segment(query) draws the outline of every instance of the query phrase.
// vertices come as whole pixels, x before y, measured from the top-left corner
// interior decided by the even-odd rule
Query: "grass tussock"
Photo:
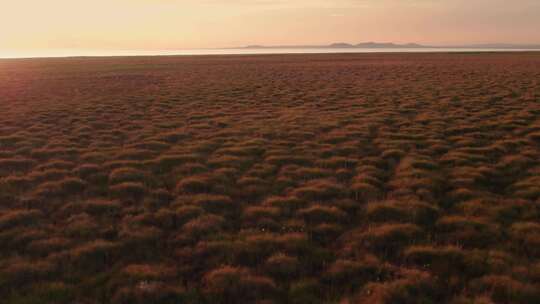
[[[440,213],[440,211],[438,207],[428,203],[419,201],[403,200],[389,200],[391,201],[376,202],[372,202],[366,205],[365,212],[366,210],[366,215],[371,221],[380,222],[386,222],[390,221],[399,222],[410,222],[422,225],[428,225],[434,223]]]
[[[291,194],[301,199],[315,201],[325,200],[338,197],[346,196],[347,192],[346,188],[339,184],[331,180],[320,179],[322,180],[314,180],[306,183],[302,186],[294,190]]]
[[[540,56],[534,53],[464,54],[320,54],[265,56],[186,56],[99,58],[0,60],[0,143],[0,302],[69,304],[284,303],[403,303],[540,303],[540,92],[536,80],[540,74]]]
[[[248,269],[229,266],[225,266],[208,272],[203,278],[205,291],[208,295],[210,300],[217,303],[229,303],[232,301],[239,303],[248,303],[259,300],[272,298],[276,288],[275,282],[270,278],[251,274]]]
[[[148,191],[147,187],[143,184],[139,182],[121,182],[123,183],[116,184],[109,187],[109,192],[112,197],[119,198],[141,199]]]

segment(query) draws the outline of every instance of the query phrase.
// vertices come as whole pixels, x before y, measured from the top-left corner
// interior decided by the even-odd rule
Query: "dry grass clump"
[[[163,206],[168,205],[173,201],[174,197],[173,193],[170,191],[164,188],[159,188],[151,191],[150,194],[151,196],[150,201],[156,205],[157,206]]]
[[[127,182],[134,182],[147,183],[149,179],[148,174],[142,170],[131,168],[117,168],[112,171],[109,175],[109,183],[112,185]]]
[[[335,169],[344,168],[351,168],[355,167],[358,161],[355,159],[339,156],[334,156],[327,159],[324,159],[316,162],[317,165],[323,168]]]
[[[389,184],[392,190],[391,197],[409,196],[418,197],[424,200],[431,201],[435,201],[434,196],[441,192],[442,184],[442,180],[432,173],[422,170],[415,169],[411,171],[400,172]]]
[[[31,290],[22,295],[13,294],[12,296],[6,299],[6,303],[37,303],[41,302],[50,303],[69,303],[70,301],[74,301],[75,297],[76,291],[72,284],[65,283],[57,281],[52,281],[48,282],[38,283],[33,286]]]
[[[40,210],[30,209],[22,209],[20,210],[13,210],[4,213],[0,213],[0,229],[9,229],[14,227],[23,226],[28,226],[36,223],[45,216]]]
[[[28,250],[33,253],[44,257],[52,253],[67,249],[71,246],[72,242],[70,239],[63,237],[51,237],[53,238],[41,239],[35,240],[30,242],[27,247]]]
[[[241,157],[229,155],[221,155],[219,156],[215,156],[208,159],[207,162],[208,165],[215,168],[242,168],[248,165],[250,161],[250,159],[245,157]]]
[[[134,286],[121,288],[116,292],[112,298],[112,303],[125,304],[135,304],[158,303],[171,304],[181,302],[186,298],[185,291],[182,287],[173,287],[160,282],[146,281],[142,281]]]
[[[428,225],[433,223],[440,213],[439,208],[428,203],[414,200],[388,200],[390,201],[376,202],[372,202],[366,205],[365,209],[367,218],[372,221],[381,222],[391,221],[400,222],[412,222],[421,225]]]
[[[71,264],[78,269],[85,269],[90,271],[97,270],[102,270],[111,265],[113,259],[118,252],[119,246],[113,242],[102,240],[95,240],[74,248],[69,251],[68,260],[67,262]]]
[[[24,226],[20,227],[15,227],[11,229],[3,230],[0,234],[0,242],[2,245],[3,251],[7,255],[22,255],[24,256],[29,254],[25,250],[31,242],[37,240],[42,239],[47,237],[45,232],[47,226],[40,224],[33,227],[28,227]]]
[[[242,241],[238,243],[235,249],[236,253],[236,259],[239,264],[252,267],[262,263],[268,257],[280,249],[279,238],[276,234],[264,231],[259,232],[247,230],[242,233]]]
[[[175,212],[175,218],[177,222],[183,224],[190,220],[199,216],[203,214],[205,212],[204,211],[201,207],[197,206],[188,205],[186,206],[182,206],[176,209]]]
[[[21,158],[3,158],[5,159],[0,159],[0,171],[1,173],[8,174],[18,172],[24,172],[29,170],[34,166],[36,165],[36,161],[32,160],[33,159]]]
[[[82,193],[87,185],[83,180],[76,178],[66,178],[58,181],[46,182],[38,186],[35,192],[36,195],[43,198],[57,197],[61,197],[78,194]]]
[[[479,167],[464,166],[460,167],[453,168],[449,182],[455,188],[472,188],[480,186],[487,183],[492,182],[493,177],[492,169],[485,167]]]
[[[540,109],[538,83],[540,56],[533,53],[501,54],[332,54],[257,56],[86,58],[25,60],[0,60],[0,114],[0,303],[172,303],[458,303],[539,303],[540,277]]]
[[[148,141],[144,141],[144,142],[133,145],[134,148],[143,150],[156,151],[162,151],[170,148],[170,143],[162,141],[156,140],[152,140]]]
[[[296,165],[288,165],[282,167],[279,173],[279,176],[290,178],[296,180],[309,181],[309,180],[325,178],[332,176],[332,172],[326,169],[314,167],[304,167]]]
[[[261,156],[265,151],[263,146],[261,146],[263,142],[259,143],[245,143],[247,144],[231,147],[223,148],[216,150],[216,153],[225,155],[240,156]]]
[[[211,192],[213,183],[211,181],[209,177],[204,175],[196,176],[187,177],[179,181],[176,186],[177,193],[187,193],[187,194],[191,193],[195,194],[200,193],[207,193]]]
[[[222,191],[228,187],[226,186],[231,186],[235,183],[233,182],[238,179],[240,175],[240,170],[236,168],[230,167],[221,167],[223,168],[218,168],[213,171],[209,176],[212,182],[216,184],[216,188]]]
[[[258,177],[262,179],[267,179],[272,178],[276,171],[276,167],[272,165],[268,164],[256,163],[248,170],[247,169],[246,175],[249,176],[254,177]]]
[[[471,153],[455,150],[456,151],[451,151],[447,153],[441,157],[441,161],[444,165],[449,166],[473,166],[479,163],[487,163],[488,161],[487,157],[475,153]]]
[[[80,204],[81,206],[81,210],[91,215],[98,216],[109,216],[116,215],[121,212],[122,207],[121,203],[117,201],[101,200],[90,200]]]
[[[107,154],[107,153],[96,151],[93,151],[89,152],[84,152],[79,156],[80,160],[81,161],[94,164],[99,164],[105,162],[109,158]]]
[[[47,261],[39,260],[35,261],[23,259],[19,257],[15,257],[13,258],[4,260],[0,271],[0,290],[6,290],[15,289],[21,286],[25,286],[36,282],[36,281],[45,280],[53,274],[56,270],[55,265]]]
[[[311,235],[313,241],[319,244],[326,246],[330,243],[332,243],[342,234],[345,229],[343,225],[335,223],[320,223],[322,224],[313,225],[307,228]]]
[[[293,256],[289,256],[283,253],[277,253],[267,258],[264,267],[266,268],[268,273],[277,279],[284,280],[289,280],[292,278],[296,277],[299,269],[299,263],[298,258]]]
[[[536,285],[524,283],[507,276],[499,275],[488,275],[475,280],[476,281],[471,282],[471,289],[478,294],[485,294],[489,295],[491,299],[497,303],[536,303],[540,301],[540,292]]]
[[[509,230],[511,238],[516,245],[518,249],[525,254],[529,256],[540,256],[540,223],[536,222],[517,222],[512,224]]]
[[[66,170],[58,169],[46,169],[48,170],[38,171],[33,171],[26,175],[29,178],[35,183],[41,183],[46,181],[48,182],[57,181],[67,177],[70,176],[70,171]]]
[[[297,281],[292,284],[291,285],[287,295],[287,299],[289,299],[291,303],[297,304],[306,303],[322,303],[323,296],[322,287],[320,283],[316,279],[310,278],[306,278]]]
[[[243,217],[246,221],[255,223],[259,221],[260,220],[267,218],[274,219],[278,218],[280,214],[280,209],[276,207],[258,206],[252,206],[250,207],[246,207],[243,212]]]
[[[133,161],[142,161],[151,159],[155,157],[156,155],[157,154],[153,151],[147,150],[137,149],[125,148],[114,157],[118,160]]]
[[[99,165],[93,164],[82,164],[74,170],[75,174],[79,175],[82,179],[85,179],[90,177],[95,174],[97,174],[101,172],[101,168]]]
[[[329,207],[321,205],[314,205],[308,208],[298,210],[298,215],[304,218],[306,222],[311,224],[333,222],[339,222],[345,219],[347,215],[343,211],[336,207]]]
[[[116,184],[109,187],[109,192],[112,197],[119,198],[126,198],[138,200],[142,198],[146,194],[148,190],[146,186],[139,182],[121,182],[123,183]]]
[[[202,215],[188,221],[182,226],[182,230],[189,234],[188,235],[196,237],[206,235],[220,231],[225,224],[225,221],[223,217],[215,215]]]
[[[222,240],[200,240],[191,248],[177,251],[177,255],[181,258],[189,258],[197,261],[196,267],[203,270],[206,269],[212,269],[225,264],[230,264],[234,262],[238,254],[238,248],[242,246],[242,242],[238,241],[236,242],[226,238]]]
[[[174,130],[172,131],[168,131],[160,134],[159,139],[160,140],[171,144],[176,143],[189,137],[189,133],[187,131],[183,130]]]
[[[208,212],[215,213],[224,213],[233,212],[237,207],[237,206],[230,197],[223,195],[202,194],[198,194],[189,198],[194,205],[199,206]]]
[[[376,158],[364,158],[360,160],[360,164],[356,167],[356,171],[359,176],[364,177],[370,177],[376,180],[381,180],[387,176],[385,169],[381,169],[387,164],[382,159]]]
[[[496,169],[504,172],[504,174],[511,175],[518,175],[525,170],[531,167],[535,163],[533,158],[526,155],[519,154],[521,155],[507,155],[500,159],[496,166]]]
[[[177,213],[172,210],[165,208],[160,208],[154,215],[153,220],[155,225],[165,230],[167,230],[174,229],[178,227],[177,222]]]
[[[310,181],[304,184],[300,187],[293,190],[291,194],[301,199],[309,200],[314,201],[320,201],[342,197],[347,196],[347,189],[341,185],[331,180],[325,179],[319,179]]]
[[[257,177],[248,176],[244,176],[244,177],[239,178],[236,182],[237,185],[243,187],[243,188],[252,186],[254,187],[261,186],[259,187],[264,187],[268,186],[269,183],[265,180],[261,178]]]
[[[434,279],[429,273],[415,270],[404,269],[398,278],[390,281],[378,283],[370,283],[365,286],[359,294],[355,295],[352,299],[353,303],[359,303],[363,304],[374,303],[388,304],[395,303],[438,303],[441,301],[437,287],[434,283]]]
[[[450,202],[447,204],[458,204],[462,202],[467,201],[473,200],[482,197],[482,193],[472,190],[469,188],[460,187],[450,191],[447,195],[447,200]]]
[[[379,199],[380,198],[382,193],[381,192],[379,188],[367,182],[357,182],[350,186],[352,192],[354,193],[355,200],[367,202]]]
[[[353,188],[357,188],[354,186],[357,184],[367,184],[377,188],[381,188],[384,184],[380,177],[377,176],[373,174],[365,173],[360,173],[354,177],[352,181],[353,185]]]
[[[19,195],[29,188],[33,183],[32,179],[30,177],[21,175],[10,175],[0,179],[0,190],[4,195],[15,194]]]
[[[24,141],[25,137],[25,134],[15,135],[6,135],[0,136],[0,146],[3,147],[11,147],[15,146],[18,142]]]
[[[249,303],[264,299],[271,299],[274,297],[276,286],[273,280],[267,277],[254,275],[250,273],[248,269],[229,266],[224,266],[209,272],[203,277],[204,286],[204,290],[211,302],[218,303]]]
[[[505,219],[504,222],[513,221],[515,217],[521,215],[523,207],[522,202],[515,200],[510,200],[504,201],[493,199],[475,199],[459,203],[453,207],[466,217],[476,217],[493,220]]]
[[[540,232],[540,223],[536,222],[518,222],[514,224],[510,227],[510,231],[512,235],[516,237],[525,236],[533,234],[536,234]]]
[[[270,156],[265,159],[265,162],[267,162],[273,165],[280,166],[290,165],[307,166],[312,166],[313,159],[309,158],[300,156],[288,155],[276,155],[274,156]]]
[[[539,143],[540,141],[540,132],[534,132],[529,134],[528,133],[527,138],[530,140],[536,143]]]
[[[120,244],[122,252],[130,252],[130,253],[134,259],[147,259],[153,255],[152,250],[159,248],[162,243],[162,238],[164,234],[162,229],[142,223],[140,224],[124,224],[118,234],[118,236],[123,242]]]
[[[520,180],[511,186],[510,188],[514,193],[517,197],[531,200],[535,200],[540,198],[540,176],[532,176],[527,178]]]
[[[65,236],[73,237],[79,239],[87,239],[94,235],[99,229],[98,224],[94,218],[86,213],[81,213],[70,216],[65,223],[65,228],[63,232]]]
[[[123,168],[143,168],[145,165],[145,163],[137,160],[115,160],[113,161],[109,161],[102,164],[103,169],[110,172],[116,169]]]
[[[292,256],[299,256],[308,249],[312,248],[307,234],[302,232],[290,232],[282,234],[276,240],[283,252]]]
[[[359,246],[371,249],[378,253],[386,255],[391,254],[396,254],[396,251],[408,244],[418,242],[424,238],[424,231],[416,225],[412,224],[382,224],[377,226],[371,226],[366,230],[358,234],[357,239],[360,243]]]
[[[78,156],[79,151],[74,148],[42,148],[38,149],[34,149],[31,154],[32,158],[37,159],[44,161],[49,160],[54,158],[59,159],[70,161],[75,160]]]
[[[436,224],[435,227],[438,232],[439,237],[448,243],[462,245],[466,247],[481,247],[488,246],[499,240],[500,236],[500,231],[498,227],[480,218],[457,216],[446,216],[439,219]]]
[[[263,205],[273,207],[279,208],[282,212],[286,214],[290,214],[296,210],[306,206],[307,202],[304,200],[296,197],[282,196],[271,196],[266,199],[263,203]]]
[[[465,276],[478,265],[469,262],[476,262],[469,253],[456,246],[436,247],[428,245],[409,246],[403,253],[406,260],[411,263],[418,266],[429,270],[434,273],[441,276],[448,277],[451,275],[460,274],[461,276]]]
[[[160,173],[164,173],[169,172],[179,166],[189,163],[195,163],[200,160],[201,157],[195,154],[167,154],[158,157],[152,161],[155,167],[155,171]]]
[[[356,291],[365,284],[371,281],[380,281],[388,278],[392,273],[391,267],[383,263],[373,255],[368,255],[359,260],[339,259],[332,263],[325,272],[322,279],[324,283],[329,285],[340,295],[349,294]]]
[[[42,171],[54,169],[59,170],[72,170],[76,165],[74,162],[61,160],[56,160],[54,161],[48,162],[41,165],[36,166],[35,170],[42,170]]]
[[[209,171],[208,167],[203,164],[195,162],[189,162],[173,169],[171,173],[171,174],[188,175],[186,176],[193,175],[194,175],[206,173]]]
[[[381,155],[382,158],[385,159],[389,159],[394,161],[398,161],[406,155],[406,154],[407,153],[400,149],[386,149]]]
[[[156,264],[158,265],[148,264],[131,264],[122,269],[122,274],[129,280],[134,282],[145,281],[159,281],[171,279],[176,276],[176,272],[174,268],[166,265]]]

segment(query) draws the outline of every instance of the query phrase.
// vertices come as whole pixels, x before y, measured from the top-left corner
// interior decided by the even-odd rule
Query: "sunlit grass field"
[[[0,60],[0,289],[0,303],[136,303],[457,303],[540,303],[540,53],[462,54],[354,54],[34,59]]]

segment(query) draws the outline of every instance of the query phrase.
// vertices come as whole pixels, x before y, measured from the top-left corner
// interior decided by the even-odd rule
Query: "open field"
[[[0,287],[1,303],[141,303],[540,303],[540,53],[501,54],[382,54],[96,58],[0,60]]]

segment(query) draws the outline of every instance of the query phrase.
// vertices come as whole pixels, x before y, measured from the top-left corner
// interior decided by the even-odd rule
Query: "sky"
[[[513,43],[540,44],[540,0],[291,0],[0,0],[0,51],[63,49],[133,49],[142,50],[233,47],[256,44],[260,45],[327,44],[337,42],[359,43],[368,41],[406,43],[411,42],[434,45],[485,43]]]

